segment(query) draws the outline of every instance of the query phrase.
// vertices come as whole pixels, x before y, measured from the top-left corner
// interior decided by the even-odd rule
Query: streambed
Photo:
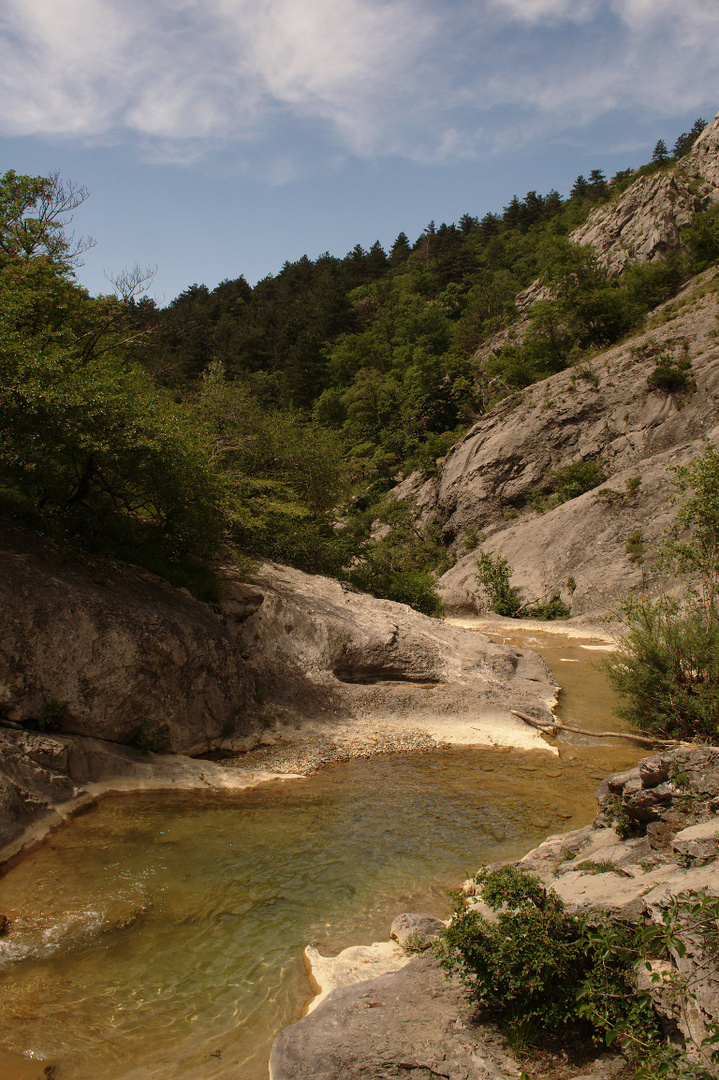
[[[609,772],[631,765],[642,753],[627,743],[568,736],[557,758],[544,753],[465,748],[351,761],[301,780],[277,781],[229,798],[146,794],[107,798],[72,822],[0,881],[0,908],[14,920],[10,934],[0,940],[0,1045],[57,1062],[56,1080],[189,1080],[226,1077],[265,1080],[270,1043],[278,1030],[300,1015],[310,996],[299,953],[310,942],[325,952],[386,937],[390,918],[403,909],[446,915],[445,890],[482,862],[518,856],[551,833],[577,827],[592,819],[596,782]],[[598,688],[586,648],[551,635],[562,656],[548,659],[565,690],[562,715],[589,727],[584,707],[600,728],[610,726],[600,706],[606,703],[608,687]]]

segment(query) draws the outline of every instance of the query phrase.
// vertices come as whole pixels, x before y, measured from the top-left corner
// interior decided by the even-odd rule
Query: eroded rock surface
[[[521,1071],[518,1061],[503,1046],[496,1033],[478,1031],[458,985],[448,986],[434,957],[417,957],[398,972],[334,991],[313,1013],[281,1034],[273,1046],[270,1064],[270,1080],[388,1080],[401,1077],[422,1080],[439,1077],[455,1080],[517,1080]]]
[[[126,744],[138,733],[146,736],[151,745],[178,752],[208,745],[252,698],[253,681],[237,653],[236,643],[214,611],[182,590],[174,589],[153,575],[134,568],[70,558],[59,546],[7,528],[0,537],[0,708],[9,719],[22,722],[41,717],[49,702],[67,703],[59,723],[62,731]]]
[[[322,721],[326,728],[339,721],[371,722],[386,731],[409,725],[447,743],[494,743],[547,750],[547,745],[511,715],[511,709],[545,714],[555,688],[546,664],[533,652],[494,644],[483,636],[425,616],[404,605],[376,599],[330,579],[307,575],[298,570],[266,564],[253,571],[250,582],[227,585],[229,602],[241,604],[249,592],[259,601],[254,611],[232,630],[242,642],[248,667],[253,673],[261,696],[280,716],[302,717],[308,721]]]
[[[547,666],[533,653],[492,644],[481,635],[443,625],[402,605],[374,599],[333,581],[271,564],[257,565],[250,581],[241,581],[232,561],[218,568],[222,598],[212,607],[144,572],[104,560],[80,561],[52,543],[7,528],[0,536],[0,847],[12,841],[34,818],[89,786],[117,778],[125,786],[175,786],[181,772],[189,786],[227,786],[212,764],[161,757],[159,750],[196,754],[221,748],[235,753],[235,771],[296,773],[323,763],[326,755],[289,753],[282,768],[244,753],[262,744],[320,744],[338,751],[327,760],[381,751],[425,749],[442,740],[552,749],[509,712],[514,708],[546,719],[556,687]],[[27,731],[47,721],[48,706],[58,730]],[[130,747],[156,752],[141,758]],[[237,776],[238,787],[250,782]]]
[[[449,612],[474,614],[483,610],[475,579],[477,551],[461,555],[469,528],[485,533],[484,550],[504,556],[516,571],[512,582],[528,600],[557,585],[574,614],[603,612],[614,599],[642,587],[641,567],[627,558],[625,547],[630,534],[641,529],[647,549],[651,550],[677,510],[670,502],[666,467],[687,461],[704,447],[704,439],[719,443],[719,344],[716,336],[719,296],[705,274],[662,310],[646,331],[602,354],[588,366],[586,379],[569,369],[504,400],[484,417],[447,453],[436,478],[426,482],[412,476],[394,491],[398,497],[420,502],[424,521],[439,520],[461,558],[440,580],[440,590]],[[609,478],[596,489],[543,513],[533,510],[527,500],[550,492],[553,473],[576,461],[597,461]],[[690,359],[693,385],[680,395],[650,389],[646,380],[661,356]],[[640,481],[633,494],[626,486],[633,477]],[[565,586],[570,576],[577,582],[573,594]]]
[[[617,202],[595,208],[585,224],[571,234],[569,238],[573,243],[592,245],[612,275],[621,272],[627,265],[652,261],[682,249],[681,229],[690,223],[695,213],[719,203],[719,113],[716,118],[704,129],[689,153],[670,170],[639,177],[619,198]]]

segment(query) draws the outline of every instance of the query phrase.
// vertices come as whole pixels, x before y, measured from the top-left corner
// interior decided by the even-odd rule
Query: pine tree
[[[706,126],[706,121],[699,117],[694,123],[689,133],[681,133],[675,144],[673,153],[675,158],[679,158],[686,155],[691,149],[694,143]]]
[[[587,180],[583,175],[579,175],[575,181],[570,193],[570,198],[578,199],[583,198],[588,194],[589,186]]]
[[[669,159],[668,151],[665,143],[663,139],[659,139],[655,145],[652,157],[652,162],[660,166],[666,163]]]

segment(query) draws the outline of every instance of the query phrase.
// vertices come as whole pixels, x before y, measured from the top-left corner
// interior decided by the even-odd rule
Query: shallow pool
[[[642,753],[630,745],[607,745],[580,738],[563,743],[559,760],[545,753],[462,749],[352,761],[302,780],[280,781],[227,798],[148,794],[110,797],[51,837],[45,845],[0,880],[0,908],[13,920],[10,934],[0,940],[0,1045],[57,1061],[57,1080],[136,1080],[142,1077],[265,1079],[273,1034],[300,1015],[310,996],[300,957],[303,946],[312,942],[328,953],[354,943],[386,938],[391,917],[403,910],[447,914],[446,890],[482,862],[519,855],[551,833],[584,825],[594,814],[593,791],[602,775],[633,763]]]

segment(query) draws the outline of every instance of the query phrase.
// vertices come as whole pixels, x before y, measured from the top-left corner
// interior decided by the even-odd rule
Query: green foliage
[[[716,263],[719,258],[719,207],[715,206],[707,210],[696,213],[693,217],[690,224],[682,230],[682,240],[690,246],[692,254],[691,268],[692,272],[697,273]]]
[[[495,913],[496,923],[491,923],[475,910],[458,907],[447,929],[443,932],[439,952],[442,965],[449,972],[457,971],[468,992],[468,1000],[484,1007],[490,1017],[511,1027],[535,1030],[555,1031],[579,1019],[577,995],[584,972],[579,920],[565,912],[563,902],[550,890],[545,890],[533,875],[506,869],[480,872],[479,883],[484,884],[483,899]]]
[[[624,601],[620,609],[628,632],[618,643],[616,651],[604,659],[605,668],[612,685],[625,700],[617,709],[617,713],[634,725],[662,736],[713,741],[719,731],[719,625],[713,605],[707,606],[701,597],[693,595],[684,602],[664,595],[655,601],[647,599]]]
[[[620,839],[626,839],[638,835],[642,830],[638,822],[630,816],[624,806],[620,795],[611,795],[606,800],[604,809],[605,819],[608,825],[613,826]]]
[[[540,513],[544,513],[604,483],[607,479],[602,462],[590,459],[579,459],[556,471],[552,470],[547,471],[544,490],[528,489],[525,493],[526,505]],[[617,493],[605,490],[597,493],[596,498],[612,501],[622,496]]]
[[[554,1033],[570,1034],[573,1040],[584,1037],[623,1050],[635,1070],[634,1076],[646,1080],[684,1076],[708,1077],[710,1073],[700,1067],[693,1068],[682,1051],[666,1043],[649,992],[637,990],[635,968],[673,953],[682,957],[686,952],[683,936],[699,942],[709,958],[716,958],[719,900],[702,893],[688,893],[672,898],[660,925],[630,925],[613,923],[602,914],[570,915],[559,897],[531,874],[508,867],[481,870],[476,877],[484,904],[494,913],[491,921],[458,900],[450,923],[436,948],[441,963],[448,974],[457,973],[467,990],[468,1000],[501,1024],[513,1042],[519,1037],[526,1043],[541,1043]],[[677,992],[687,997],[692,988],[684,987]]]
[[[523,605],[511,585],[513,570],[506,559],[500,556],[493,556],[483,551],[478,558],[476,578],[477,584],[483,588],[488,597],[491,610],[506,617],[516,617],[531,618],[548,621],[570,617],[571,610],[562,600],[559,592],[554,592],[547,601]]]
[[[76,189],[64,187],[56,178],[30,178],[8,173],[0,182],[0,346],[0,492],[5,507],[21,513],[37,527],[62,537],[78,538],[91,547],[116,554],[154,550],[171,559],[214,543],[220,532],[213,499],[214,486],[201,431],[190,411],[170,398],[130,358],[125,347],[132,312],[129,301],[112,297],[91,298],[72,279],[70,265],[78,250],[64,233],[65,213],[81,200]]]
[[[560,470],[548,472],[556,506],[569,501],[605,482],[607,478],[602,462],[597,460],[587,459],[580,459],[565,466]]]
[[[36,725],[39,731],[55,731],[60,730],[67,711],[68,705],[68,701],[53,699],[55,698],[44,701],[40,714],[36,719]]]
[[[10,169],[0,179],[0,268],[13,260],[43,259],[60,271],[68,271],[77,261],[80,255],[92,245],[92,240],[75,240],[65,232],[72,213],[87,197],[87,190],[83,187],[60,179],[58,173],[52,173],[47,177],[19,175]]]
[[[293,412],[263,407],[243,383],[227,381],[219,361],[206,368],[193,404],[204,427],[223,508],[226,531],[240,546],[312,572],[338,573],[348,555],[342,535],[335,529],[334,508],[343,493],[346,470],[338,438],[331,432]]]
[[[628,536],[625,548],[625,552],[631,562],[640,565],[644,562],[646,551],[644,543],[643,531],[640,529],[634,531]]]
[[[673,156],[678,159],[687,154],[691,149],[694,143],[706,126],[706,121],[702,118],[698,118],[694,123],[689,133],[682,133],[677,139],[673,149]]]
[[[680,393],[688,389],[691,384],[691,362],[686,356],[676,360],[668,356],[661,356],[655,367],[647,378],[647,384],[650,389],[662,390],[668,393]]]
[[[510,583],[513,571],[507,560],[501,556],[494,556],[485,552],[481,552],[478,559],[476,578],[478,585],[484,589],[488,597],[491,610],[502,616],[515,617],[520,607],[520,601]]]
[[[618,278],[610,278],[591,247],[571,244],[563,238],[551,237],[538,248],[543,283],[551,293],[551,299],[540,300],[531,307],[529,324],[522,346],[505,346],[497,357],[488,361],[485,373],[500,391],[509,392],[531,384],[565,368],[570,362],[577,363],[588,350],[608,347],[637,325],[648,311],[674,294],[680,281],[679,268],[670,261],[631,266]]]
[[[136,727],[127,740],[127,746],[140,754],[161,753],[165,752],[167,748],[167,740],[162,734],[157,724],[149,720],[144,720]]]
[[[435,526],[423,529],[418,523],[419,511],[417,507],[396,499],[389,499],[377,504],[373,504],[362,513],[357,513],[347,522],[346,531],[353,533],[360,556],[347,571],[347,579],[357,587],[378,597],[409,605],[427,615],[439,617],[444,609],[438,592],[435,574],[440,574],[452,564],[446,550],[440,530]],[[379,525],[385,526],[379,539],[370,534]]]
[[[527,607],[522,608],[521,612],[522,618],[531,618],[546,621],[569,618],[571,614],[571,609],[562,600],[559,592],[554,592],[548,600],[543,603],[537,603]]]
[[[719,731],[719,453],[710,446],[687,465],[669,470],[680,501],[675,528],[666,539],[660,554],[660,564],[688,583],[684,601],[663,593],[655,600],[647,598],[625,600],[620,608],[627,631],[614,652],[604,660],[611,683],[625,699],[617,713],[639,726],[665,736],[712,741]],[[629,556],[640,562],[644,555],[642,540],[637,537]]]

